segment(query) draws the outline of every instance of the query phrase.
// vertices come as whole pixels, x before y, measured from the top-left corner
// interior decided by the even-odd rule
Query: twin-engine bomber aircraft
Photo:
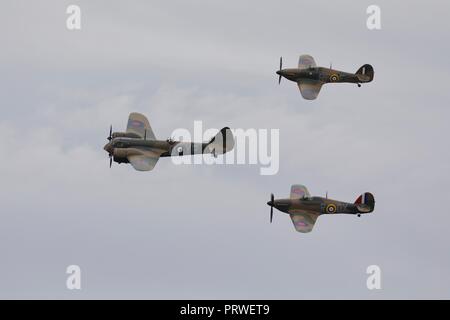
[[[282,69],[282,57],[280,57],[280,66],[278,71],[276,72],[279,76],[279,83],[281,82],[281,78],[283,77],[289,80],[296,82],[304,99],[313,100],[317,98],[323,84],[330,83],[356,83],[360,87],[361,83],[372,82],[374,75],[374,69],[370,64],[366,64],[359,68],[356,73],[349,73],[332,69],[332,68],[317,67],[313,57],[309,55],[301,55],[299,59],[298,68],[294,68]]]
[[[153,169],[160,157],[167,157],[210,153],[215,157],[219,154],[224,154],[234,148],[234,138],[230,129],[226,126],[207,143],[196,143],[175,141],[171,139],[163,140],[157,140],[151,128],[148,120],[144,115],[137,113],[131,113],[129,117],[126,132],[112,132],[112,126],[110,127],[109,142],[103,147],[109,154],[111,168],[113,160],[118,163],[130,163],[137,171],[148,171]]]
[[[311,196],[305,186],[301,185],[292,185],[291,190],[290,199],[281,199],[275,200],[273,194],[271,194],[271,200],[267,204],[271,207],[270,216],[270,222],[272,222],[273,214],[273,206],[281,211],[289,214],[296,230],[303,233],[307,233],[311,231],[319,215],[326,214],[336,214],[338,213],[359,215],[373,212],[375,205],[374,195],[367,192],[360,195],[354,203],[348,203],[321,197]]]

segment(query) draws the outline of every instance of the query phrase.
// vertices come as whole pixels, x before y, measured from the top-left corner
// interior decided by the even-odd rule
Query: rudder
[[[361,81],[362,82],[369,82],[373,80],[374,76],[374,71],[373,67],[369,64],[365,64],[359,68],[355,74],[356,74]]]
[[[232,132],[229,127],[224,127],[212,138],[205,148],[205,152],[211,153],[215,156],[218,154],[223,154],[230,151],[234,148],[235,142]]]
[[[369,192],[362,193],[356,200],[354,204],[355,204],[359,212],[366,213],[372,212],[374,210],[375,204],[375,200],[373,194]]]

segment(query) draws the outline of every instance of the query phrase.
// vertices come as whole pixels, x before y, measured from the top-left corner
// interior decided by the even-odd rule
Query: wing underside
[[[325,84],[321,81],[315,80],[302,80],[297,83],[300,91],[303,98],[308,100],[312,100],[316,99],[320,91],[323,84]]]
[[[155,136],[149,123],[148,119],[143,115],[139,113],[130,113],[127,125],[127,129],[126,132],[128,133],[132,133],[136,134],[142,138],[142,139],[151,140],[156,140]]]
[[[130,163],[136,171],[148,171],[152,170],[155,166],[161,155],[164,151],[160,150],[140,149],[132,149],[132,154],[127,157]]]
[[[302,233],[306,233],[311,232],[318,217],[318,215],[317,214],[309,213],[303,212],[305,213],[291,213],[290,216],[296,230],[297,231]]]
[[[296,184],[298,185],[292,185],[291,187],[290,198],[293,199],[300,199],[306,197],[306,198],[310,198],[310,194],[307,188],[303,185]]]
[[[312,67],[316,67],[316,63],[313,57],[309,55],[301,55],[299,58],[298,68],[301,69],[306,69]]]

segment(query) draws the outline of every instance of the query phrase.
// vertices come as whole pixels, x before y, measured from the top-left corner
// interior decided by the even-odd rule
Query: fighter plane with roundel
[[[225,127],[218,132],[210,141],[202,143],[187,142],[175,141],[171,139],[163,140],[157,140],[147,118],[143,115],[139,113],[131,113],[128,120],[127,127],[125,132],[113,132],[111,126],[108,138],[109,142],[104,146],[104,150],[108,152],[111,166],[113,161],[119,163],[130,163],[136,171],[149,171],[153,169],[160,157],[167,157],[200,154],[211,154],[215,157],[220,154],[223,154],[233,149],[235,143],[233,135],[229,127]]]
[[[332,69],[331,64],[329,68],[321,67],[317,67],[314,58],[309,55],[301,55],[299,59],[298,68],[292,68],[282,69],[282,57],[280,57],[280,61],[279,70],[276,72],[279,76],[279,85],[282,77],[297,83],[299,89],[304,99],[308,100],[312,100],[316,99],[323,85],[327,83],[356,83],[360,88],[362,83],[367,83],[372,81],[374,76],[374,69],[369,63],[362,66],[354,73],[350,73]]]
[[[368,192],[361,194],[354,203],[350,203],[329,199],[327,195],[326,197],[311,196],[306,187],[302,185],[291,185],[290,199],[275,199],[272,193],[271,198],[267,205],[271,206],[270,217],[270,222],[272,223],[274,207],[280,211],[289,214],[297,232],[306,233],[311,232],[319,216],[325,214],[350,214],[359,216],[365,214],[373,212],[375,205],[375,200],[373,195]]]

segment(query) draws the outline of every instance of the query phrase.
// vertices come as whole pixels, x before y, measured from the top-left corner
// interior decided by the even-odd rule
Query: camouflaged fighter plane
[[[110,141],[103,147],[109,154],[111,168],[113,160],[118,163],[130,163],[137,171],[149,171],[153,169],[160,157],[167,157],[210,153],[215,157],[219,154],[223,154],[233,149],[234,145],[234,138],[230,129],[226,126],[207,143],[196,143],[175,141],[171,139],[163,140],[157,140],[151,128],[148,120],[144,115],[137,113],[131,113],[129,117],[126,132],[112,132],[112,125],[110,128],[109,137],[106,138]]]
[[[296,82],[304,99],[313,100],[317,98],[323,84],[330,83],[356,83],[360,87],[361,83],[372,82],[374,75],[374,70],[372,66],[368,64],[366,64],[359,68],[355,74],[336,70],[331,68],[317,67],[313,57],[309,55],[301,55],[299,59],[298,68],[294,68],[282,69],[282,57],[280,57],[280,66],[278,71],[276,72],[279,76],[279,85],[282,77],[292,81]]]
[[[311,196],[305,186],[301,185],[292,185],[290,199],[281,199],[275,200],[273,194],[271,194],[271,200],[267,204],[271,207],[270,216],[270,222],[272,222],[274,207],[281,211],[289,214],[296,230],[303,233],[308,233],[312,230],[319,215],[326,214],[353,214],[359,216],[373,211],[375,206],[374,196],[367,192],[360,195],[354,203],[348,203],[330,199],[321,197]]]

